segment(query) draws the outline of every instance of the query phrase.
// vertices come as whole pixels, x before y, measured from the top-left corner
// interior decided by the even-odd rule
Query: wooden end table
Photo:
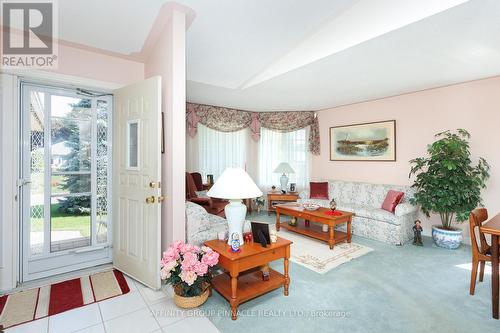
[[[497,215],[484,224],[480,227],[480,231],[487,234],[491,234],[491,254],[492,280],[492,317],[495,319],[499,319],[499,248],[500,244],[499,240],[500,236],[500,214]]]
[[[271,211],[275,211],[276,202],[295,202],[297,201],[299,197],[298,192],[288,192],[284,194],[280,191],[271,191],[267,193],[268,205],[268,216],[270,215]]]
[[[337,211],[343,214],[339,216],[329,215],[325,213],[332,210],[321,207],[314,211],[309,211],[304,209],[298,204],[283,204],[276,206],[276,228],[278,232],[282,226],[286,230],[301,234],[327,242],[332,250],[335,244],[344,241],[351,242],[352,233],[351,232],[352,212]],[[281,214],[295,217],[304,219],[304,223],[303,226],[299,220],[295,226],[291,226],[288,224],[280,224],[280,216]],[[328,232],[323,232],[321,227],[310,225],[309,221],[316,222],[322,224],[328,225]],[[347,233],[335,230],[335,226],[346,222],[347,226]]]
[[[243,245],[238,253],[234,253],[230,251],[227,242],[219,240],[212,240],[205,242],[205,245],[211,248],[219,254],[219,265],[228,272],[216,276],[211,280],[211,284],[214,289],[230,303],[232,320],[237,320],[237,309],[238,305],[282,286],[284,287],[284,295],[288,297],[290,280],[288,271],[291,241],[278,237],[277,242],[269,245],[265,248],[258,243],[250,242]],[[270,268],[269,269],[269,280],[264,280],[259,267],[279,259],[284,259],[284,275]]]

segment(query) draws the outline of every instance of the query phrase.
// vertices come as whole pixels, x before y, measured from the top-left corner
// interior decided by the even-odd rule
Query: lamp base
[[[280,178],[281,190],[287,192],[288,177],[284,172]]]
[[[241,247],[244,243],[243,238],[243,226],[247,211],[247,207],[243,204],[241,200],[230,200],[229,204],[225,206],[225,213],[228,224],[228,243],[230,246],[233,234],[237,234],[239,238],[240,244]]]

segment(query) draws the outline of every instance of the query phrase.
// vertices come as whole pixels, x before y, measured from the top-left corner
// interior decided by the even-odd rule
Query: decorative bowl
[[[303,205],[304,209],[311,211],[313,211],[319,209],[320,205],[312,203],[304,203]]]

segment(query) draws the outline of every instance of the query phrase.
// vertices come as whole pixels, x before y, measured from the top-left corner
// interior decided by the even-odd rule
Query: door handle
[[[17,182],[17,186],[20,187],[27,185],[31,183],[31,180],[23,179],[18,179]]]
[[[159,182],[150,182],[149,185],[149,187],[154,189],[155,188],[159,188],[161,187],[161,183]]]
[[[154,196],[149,196],[151,197],[146,197],[146,199],[145,200],[147,204],[151,204],[155,203],[156,199],[156,197]]]

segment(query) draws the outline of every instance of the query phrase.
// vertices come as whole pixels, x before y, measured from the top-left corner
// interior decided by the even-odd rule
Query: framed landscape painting
[[[396,120],[385,121],[342,126],[330,127],[330,161],[396,161]]]

